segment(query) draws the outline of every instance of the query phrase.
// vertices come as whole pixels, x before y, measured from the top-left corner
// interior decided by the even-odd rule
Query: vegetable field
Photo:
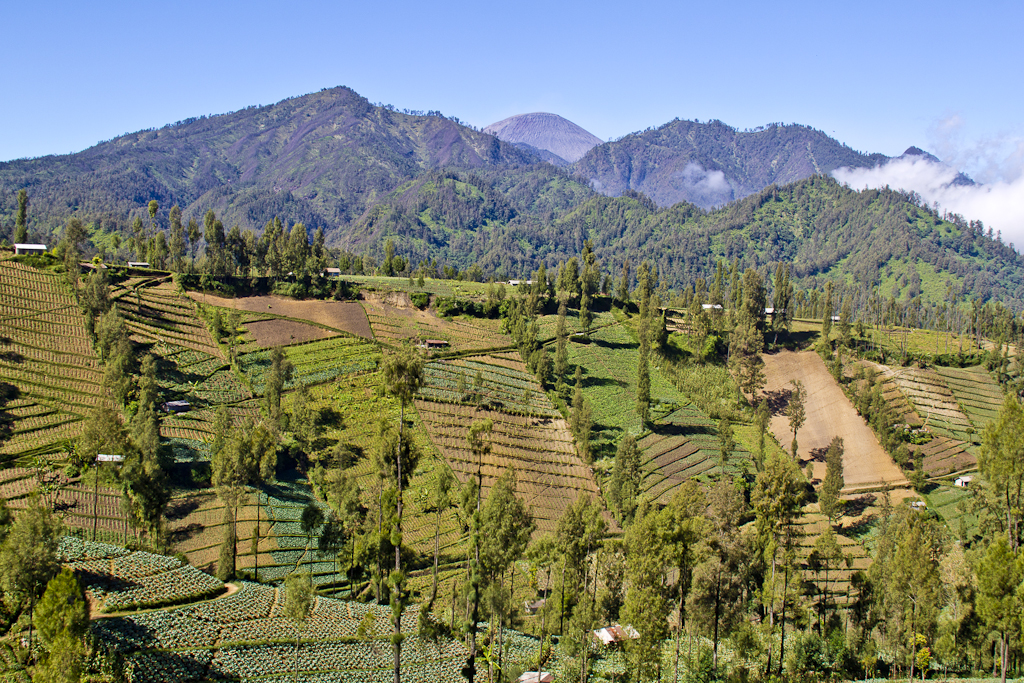
[[[339,336],[285,347],[285,354],[294,366],[293,378],[285,384],[286,389],[294,388],[304,381],[307,385],[325,383],[338,377],[375,370],[381,354],[377,345],[356,337]],[[271,366],[271,350],[264,350],[241,355],[238,360],[239,367],[257,394],[262,394],[265,389],[266,376]]]
[[[997,417],[1003,402],[1003,391],[988,371],[982,365],[968,368],[936,368],[936,372],[941,375],[964,412],[970,419],[979,435],[986,425]]]
[[[0,320],[3,332],[0,336],[0,381],[14,385],[16,391],[5,406],[5,412],[12,420],[9,435],[0,445],[0,459],[9,460],[61,452],[63,441],[77,437],[81,430],[81,422],[102,400],[102,369],[92,348],[81,313],[65,283],[57,276],[9,261],[0,261]]]
[[[590,343],[570,343],[568,348],[570,368],[566,380],[571,386],[576,365],[582,365],[584,394],[591,407],[594,431],[592,438],[595,452],[604,455],[614,455],[614,446],[626,431],[638,435],[642,430],[640,419],[635,410],[637,373],[639,361],[638,345],[623,324],[616,324],[592,332]],[[662,375],[652,363],[650,375],[652,416],[656,418],[687,402],[684,398]]]
[[[705,482],[718,477],[722,470],[720,441],[716,422],[710,419],[694,407],[688,406],[677,410],[658,422],[652,431],[639,440],[638,446],[642,453],[645,475],[642,486],[649,498],[663,504],[670,502],[677,489],[692,477]],[[750,454],[737,445],[731,452],[725,467],[726,474],[738,474],[746,470],[750,462]]]
[[[532,510],[539,531],[553,531],[564,510],[580,495],[599,496],[598,488],[591,472],[576,452],[572,437],[564,420],[527,416],[463,405],[449,405],[417,399],[416,407],[421,421],[435,446],[439,449],[460,480],[464,482],[482,470],[484,495],[506,469],[514,469],[518,479],[518,494]],[[466,436],[471,425],[477,419],[493,420],[493,432],[489,439],[492,450],[484,461],[478,463],[467,443]]]
[[[63,564],[76,573],[84,587],[101,606],[102,611],[111,612],[176,604],[209,598],[223,591],[225,585],[217,579],[173,557],[128,550],[117,546],[86,541],[73,537],[63,537],[59,550]]]

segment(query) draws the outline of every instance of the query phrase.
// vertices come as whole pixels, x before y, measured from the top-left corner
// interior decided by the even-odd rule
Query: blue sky
[[[436,109],[480,127],[514,114],[545,110],[564,116],[606,140],[674,119],[719,119],[740,129],[777,121],[810,124],[858,150],[897,155],[912,143],[951,158],[971,173],[1000,173],[978,150],[1009,149],[1024,136],[1023,40],[1024,2],[692,3],[518,2],[341,2],[337,3],[197,2],[164,3],[52,2],[15,3],[5,9],[3,63],[7,98],[0,110],[0,160],[81,150],[104,139],[198,115],[220,113],[344,84],[371,100],[411,109]]]

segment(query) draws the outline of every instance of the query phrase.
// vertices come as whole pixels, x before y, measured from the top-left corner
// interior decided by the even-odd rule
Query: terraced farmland
[[[637,444],[643,454],[643,465],[645,472],[642,488],[651,500],[664,504],[670,502],[677,488],[693,477],[705,482],[717,478],[722,471],[720,464],[720,444],[716,422],[708,418],[695,407],[689,406],[675,411],[657,423],[653,431],[644,436]],[[750,455],[738,445],[730,455],[726,470],[727,475],[744,472],[750,462]]]
[[[1002,389],[988,371],[982,365],[969,368],[936,368],[936,372],[943,377],[948,387],[979,435],[987,424],[997,418],[1004,399]]]
[[[933,433],[964,441],[970,439],[971,422],[961,411],[953,394],[947,387],[941,375],[932,370],[912,368],[900,368],[891,371],[893,379],[902,392],[906,395],[924,424]]]
[[[815,572],[810,570],[808,559],[814,548],[814,544],[824,531],[828,522],[817,510],[815,504],[806,508],[797,523],[798,527],[797,536],[798,540],[796,554],[799,562],[804,569],[804,573],[814,587],[813,591],[820,596],[823,591],[827,589],[829,596],[829,604],[846,605],[851,601],[852,596],[850,578],[854,572],[868,570],[872,561],[865,549],[858,541],[836,533],[836,540],[841,549],[844,559],[834,563],[830,569],[826,585],[824,569]],[[815,602],[821,598],[815,597]]]
[[[478,464],[469,447],[465,437],[471,424],[478,419],[491,419],[495,427],[491,436],[492,453],[482,464],[484,496],[504,470],[513,469],[518,476],[518,494],[532,510],[540,531],[553,531],[564,510],[582,493],[598,497],[598,488],[590,471],[577,454],[572,437],[564,420],[512,414],[470,406],[441,404],[424,400],[416,400],[416,407],[421,421],[434,444],[442,453],[460,480],[464,482],[477,473]]]
[[[99,604],[102,611],[111,612],[129,609],[137,609],[189,602],[214,596],[224,590],[224,584],[215,578],[173,557],[128,550],[117,546],[87,541],[68,536],[62,539],[59,550],[61,562],[77,574],[85,589]]]
[[[0,263],[0,381],[14,385],[18,391],[5,406],[5,412],[13,419],[9,438],[0,443],[0,459],[10,461],[61,452],[63,441],[79,436],[82,420],[103,400],[102,381],[103,371],[94,352],[79,309],[66,285],[58,276],[5,260]]]
[[[112,288],[111,294],[124,316],[135,340],[146,344],[171,345],[188,348],[210,356],[220,357],[224,363],[222,354],[203,323],[196,315],[193,302],[186,296],[178,292],[170,277],[141,282],[129,287],[131,281]]]
[[[898,368],[886,371],[886,375],[899,389],[914,409],[913,418],[906,421],[914,425],[924,425],[933,436],[932,440],[924,444],[909,446],[913,452],[922,454],[924,470],[930,476],[942,475],[974,467],[978,463],[970,442],[976,438],[971,422],[961,410],[954,395],[948,388],[942,375],[932,369]]]
[[[376,681],[388,676],[392,653],[388,639],[390,608],[318,597],[301,635],[305,640],[295,660],[295,625],[284,614],[285,595],[280,589],[242,582],[236,592],[218,600],[172,609],[100,620],[92,625],[93,636],[123,655],[129,680],[138,682],[189,681],[228,678],[245,682],[289,680],[297,665],[302,681]],[[403,678],[412,681],[460,681],[459,668],[468,653],[459,640],[443,640],[438,647],[410,634],[403,643]],[[369,613],[375,626],[364,643],[357,639],[357,629]],[[403,631],[415,634],[417,615],[414,609],[403,615]]]
[[[419,394],[423,399],[447,403],[479,403],[494,407],[500,406],[510,411],[548,418],[561,417],[522,362],[507,358],[484,356],[474,356],[464,359],[436,361],[425,364],[423,376],[424,382]],[[458,391],[461,383],[463,390]]]
[[[374,370],[380,358],[380,351],[377,345],[356,337],[339,336],[285,347],[285,354],[294,366],[293,378],[285,384],[286,389],[294,388],[301,383],[318,384],[340,377]],[[271,349],[239,355],[238,365],[257,394],[262,394],[265,389],[266,376],[271,366]]]
[[[451,351],[487,350],[508,347],[513,343],[510,337],[501,331],[501,321],[497,319],[459,318],[448,320],[438,317],[431,311],[421,311],[408,304],[408,296],[404,294],[372,294],[367,296],[363,303],[375,338],[387,344],[394,344],[403,340],[416,339],[420,340],[433,339],[448,341]]]
[[[574,365],[582,365],[584,394],[591,407],[594,430],[592,439],[595,452],[604,455],[614,455],[614,446],[626,430],[637,435],[643,430],[640,419],[635,410],[637,372],[639,355],[637,343],[622,325],[618,323],[592,332],[590,343],[569,343],[570,376],[575,370]],[[684,397],[652,366],[650,375],[652,414],[656,417],[687,403]],[[664,410],[660,403],[666,403]]]

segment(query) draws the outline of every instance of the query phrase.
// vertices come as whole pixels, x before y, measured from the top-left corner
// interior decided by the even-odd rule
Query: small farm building
[[[189,402],[182,400],[172,401],[166,402],[161,405],[161,409],[166,413],[172,413],[185,412],[189,411],[191,407]]]
[[[149,268],[151,267],[149,262],[135,262],[129,261],[127,265],[130,268]]]
[[[959,477],[954,480],[954,486],[963,488],[967,488],[973,480],[973,476],[969,475]]]
[[[47,246],[43,244],[15,243],[15,252],[17,255],[30,254],[44,254],[47,250]]]
[[[324,275],[329,278],[340,278],[341,274],[341,268],[326,268],[324,271]]]
[[[423,347],[427,349],[443,349],[449,347],[449,342],[445,340],[428,339],[424,341]]]
[[[639,638],[639,633],[631,626],[623,626],[617,624],[597,630],[593,632],[594,638],[606,646],[621,643],[627,640],[634,640]]]
[[[518,683],[552,683],[554,680],[554,675],[550,672],[536,671],[526,671],[518,679]]]
[[[534,601],[525,601],[524,607],[527,614],[532,616],[537,614],[539,610],[543,608],[546,602],[545,598]]]

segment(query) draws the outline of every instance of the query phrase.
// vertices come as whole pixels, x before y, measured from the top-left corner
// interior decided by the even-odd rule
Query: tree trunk
[[[782,675],[784,656],[785,628],[785,620],[786,606],[788,594],[788,589],[789,567],[787,563],[784,573],[784,588],[780,624],[781,630],[780,647],[778,671],[780,678]]]
[[[395,575],[396,579],[400,576],[401,568],[401,539],[403,506],[402,497],[402,453],[404,446],[404,400],[401,406],[399,439],[397,456],[397,518],[396,522],[399,542],[395,545]],[[401,683],[401,617],[402,609],[393,610],[394,636],[393,646],[394,658],[394,683]],[[400,607],[402,599],[401,590],[402,586],[397,584],[392,589],[394,593],[391,600]]]

